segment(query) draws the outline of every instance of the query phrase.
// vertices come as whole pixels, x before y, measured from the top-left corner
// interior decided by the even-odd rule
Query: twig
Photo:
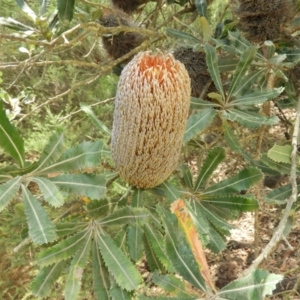
[[[253,262],[250,267],[245,270],[242,274],[243,277],[249,274],[259,266],[265,258],[267,258],[274,248],[282,238],[285,227],[292,208],[293,203],[296,201],[298,193],[297,186],[296,175],[297,159],[297,144],[299,136],[300,114],[300,98],[299,96],[298,101],[294,131],[292,139],[291,167],[290,178],[292,189],[292,193],[288,200],[284,213],[278,226],[273,234],[272,238],[266,246],[261,253]]]

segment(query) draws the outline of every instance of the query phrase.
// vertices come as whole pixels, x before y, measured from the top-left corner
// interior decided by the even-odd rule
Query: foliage
[[[94,299],[155,299],[146,294],[141,270],[137,267],[142,260],[147,262],[150,273],[149,280],[163,289],[156,299],[196,299],[203,295],[220,299],[261,299],[272,292],[283,277],[258,268],[217,291],[212,279],[204,250],[205,248],[217,254],[226,248],[226,239],[233,227],[228,221],[242,212],[254,211],[259,208],[258,199],[251,194],[266,174],[289,174],[294,166],[290,158],[292,147],[290,140],[263,148],[259,142],[244,143],[241,134],[255,132],[260,142],[266,128],[276,125],[282,119],[271,112],[270,103],[274,103],[280,110],[287,108],[295,109],[299,91],[293,75],[300,58],[297,39],[291,36],[297,34],[295,22],[290,24],[289,40],[267,41],[257,44],[249,42],[239,30],[236,21],[217,22],[213,13],[217,1],[159,1],[138,3],[141,19],[151,16],[149,24],[136,17],[142,25],[106,27],[99,24],[98,19],[102,14],[111,13],[107,2],[98,4],[86,1],[41,1],[39,8],[22,0],[15,0],[22,13],[15,11],[12,15],[0,17],[0,38],[19,58],[13,63],[7,52],[1,65],[0,112],[0,145],[5,161],[0,167],[0,210],[2,215],[12,208],[22,212],[23,228],[22,238],[38,252],[34,264],[40,268],[30,287],[32,297],[44,298],[53,296],[54,282],[61,281],[65,299],[80,299],[87,282],[92,282]],[[144,190],[128,186],[116,173],[110,155],[110,144],[112,108],[110,101],[115,92],[118,73],[136,52],[159,47],[164,50],[178,44],[205,54],[207,69],[210,77],[200,97],[191,99],[190,113],[184,138],[184,151],[197,153],[198,166],[196,171],[190,167],[189,160],[183,156],[180,165],[168,180],[155,188]],[[110,59],[98,45],[99,36],[113,37],[119,34],[125,38],[128,32],[137,32],[145,36],[144,43],[117,59]],[[214,177],[229,151],[235,152],[242,162],[238,171],[215,183]],[[268,193],[265,198],[268,203],[283,204],[292,194],[292,184],[286,184]],[[200,135],[213,131],[220,137],[211,143],[201,141]],[[77,117],[81,111],[86,112],[84,117]],[[34,75],[32,79],[26,78],[26,74]],[[213,36],[212,24],[217,28]],[[95,98],[102,99],[95,106]],[[188,24],[193,16],[196,22]],[[34,114],[45,111],[40,117]],[[191,77],[193,72],[186,67]],[[300,171],[296,165],[297,176]]]

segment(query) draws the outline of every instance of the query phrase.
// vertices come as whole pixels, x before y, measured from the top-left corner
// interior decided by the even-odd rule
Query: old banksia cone
[[[165,181],[176,167],[179,158],[188,115],[190,99],[190,80],[185,67],[170,54],[166,55],[160,53],[142,52],[135,56],[126,66],[122,72],[119,80],[116,97],[111,145],[112,149],[112,156],[115,162],[116,168],[123,179],[131,185],[141,188],[149,188],[154,187]]]

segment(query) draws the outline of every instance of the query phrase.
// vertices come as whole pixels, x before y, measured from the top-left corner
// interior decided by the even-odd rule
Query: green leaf
[[[97,236],[96,236],[101,254],[104,261],[109,271],[116,281],[119,286],[123,289],[130,291],[136,289],[142,280],[141,276],[130,261],[126,256],[116,245],[110,237],[102,232],[102,233],[97,232]]]
[[[11,29],[18,31],[29,31],[34,32],[35,30],[34,28],[17,21],[9,17],[8,18],[0,17],[0,25],[4,26]]]
[[[291,163],[291,155],[292,149],[291,145],[286,145],[282,146],[278,145],[275,144],[268,152],[268,157],[276,162],[281,163]]]
[[[209,152],[205,160],[202,164],[198,177],[196,181],[194,190],[197,191],[200,189],[205,188],[207,182],[213,172],[217,167],[225,158],[225,152],[224,148],[218,147],[216,147],[209,151]]]
[[[166,244],[166,252],[169,259],[177,272],[181,276],[191,284],[195,287],[203,291],[206,291],[206,287],[198,266],[197,262],[196,262],[191,249],[185,237],[183,232],[179,229],[176,217],[166,210],[160,205],[158,205],[158,209],[161,219],[165,226],[166,234],[165,242]]]
[[[263,299],[267,295],[272,295],[272,291],[276,288],[276,284],[281,280],[282,280],[283,276],[270,273],[268,271],[262,270],[257,269],[247,276],[236,280],[232,282],[226,286],[218,293],[218,297],[226,298],[234,300],[250,300]]]
[[[220,72],[222,73],[230,71],[234,71],[235,70],[237,65],[239,61],[239,60],[233,57],[227,58],[228,57],[222,58],[223,57],[219,58],[218,65]]]
[[[238,31],[228,31],[228,36],[231,42],[232,47],[234,48],[235,52],[241,55],[249,48],[252,46],[250,42],[244,38],[242,36]]]
[[[90,252],[92,235],[93,231],[91,230],[88,238],[86,241],[86,243],[81,246],[73,258],[71,262],[69,274],[67,278],[65,287],[64,294],[66,300],[74,300],[78,298],[79,293],[81,285],[82,276],[83,272],[88,260]]]
[[[175,38],[187,40],[192,42],[197,43],[201,42],[201,41],[192,35],[188,34],[188,33],[171,28],[166,27],[166,34],[172,37],[176,37]]]
[[[163,272],[166,270],[158,259],[153,250],[148,240],[145,234],[144,236],[144,244],[146,260],[150,271],[153,272],[156,270],[160,270],[158,271]]]
[[[69,235],[75,234],[87,227],[87,223],[85,222],[65,222],[63,223],[57,223],[56,226],[56,232],[59,237],[63,237]]]
[[[23,168],[25,165],[24,142],[22,138],[20,136],[16,129],[9,121],[7,117],[3,108],[2,102],[0,99],[0,147],[1,147]]]
[[[92,110],[91,107],[83,103],[80,103],[80,105],[82,109],[88,116],[92,122],[96,127],[99,131],[101,131],[104,135],[109,136],[111,136],[111,130],[102,122],[98,119]]]
[[[37,297],[42,298],[48,297],[50,294],[53,288],[54,283],[58,279],[65,268],[67,263],[67,261],[62,261],[57,263],[56,263],[47,267],[42,268],[31,284],[31,290],[33,294]]]
[[[51,165],[62,155],[64,148],[64,135],[59,131],[58,131],[53,134],[49,140],[48,144],[45,147],[37,164],[37,168],[33,172],[34,174],[38,174],[40,170],[41,170]]]
[[[52,163],[49,167],[39,168],[39,172],[35,172],[35,174],[42,174],[57,173],[61,172],[65,173],[79,170],[80,171],[86,168],[95,168],[100,163],[101,159],[101,155],[104,144],[102,140],[98,140],[94,142],[88,142],[86,141],[80,144],[73,148],[68,149],[57,161]]]
[[[217,114],[215,110],[211,108],[207,108],[198,112],[197,114],[194,114],[189,117],[185,133],[183,140],[184,143],[188,141],[192,138],[198,134],[210,125],[216,115]]]
[[[27,4],[24,0],[15,0],[17,4],[25,14],[26,14],[35,22],[37,17],[35,13]]]
[[[102,199],[98,201],[90,201],[87,205],[87,211],[90,216],[96,219],[104,216],[108,215],[113,205],[112,204],[108,199]]]
[[[152,280],[156,285],[161,287],[164,291],[171,294],[171,295],[175,295],[179,297],[182,297],[186,299],[195,299],[196,295],[189,295],[191,294],[187,292],[184,282],[178,278],[173,275],[164,275],[158,274],[156,271],[152,276]]]
[[[229,106],[235,106],[233,105],[240,106],[251,105],[258,104],[262,103],[268,100],[273,99],[280,95],[283,92],[284,88],[276,88],[272,90],[253,92],[255,93],[248,94],[241,96],[234,100],[230,102]]]
[[[270,116],[270,117],[258,115],[257,113],[253,113],[253,112],[235,109],[231,109],[229,110],[224,110],[222,113],[222,117],[228,120],[233,122],[237,122],[246,127],[253,129],[259,128],[260,126],[265,125],[269,126],[277,124],[279,120],[277,116]]]
[[[220,196],[215,196],[203,197],[201,200],[202,203],[209,203],[215,206],[222,208],[227,208],[233,210],[238,210],[242,212],[252,211],[258,209],[258,203],[256,199],[241,196],[237,195],[218,195]]]
[[[159,267],[160,263],[170,272],[174,272],[174,269],[166,255],[166,251],[163,237],[160,231],[151,223],[147,223],[144,227],[145,237],[152,250],[154,254],[155,255],[152,255],[153,259],[157,259],[160,261],[154,263]]]
[[[292,188],[291,184],[287,184],[287,185],[280,187],[277,188],[266,194],[264,198],[265,201],[270,204],[284,205],[286,203],[285,200],[291,196],[292,192]],[[297,187],[299,191],[300,190],[300,186],[298,185]]]
[[[172,202],[178,199],[179,198],[181,198],[181,194],[174,185],[170,183],[165,181],[160,185],[156,188],[160,189],[164,192],[164,196],[171,202]]]
[[[197,11],[200,16],[207,17],[207,4],[206,0],[195,0],[195,3]]]
[[[0,186],[0,212],[4,209],[13,198],[18,191],[21,185],[22,179],[22,177],[19,177],[19,176],[12,179],[1,185]]]
[[[240,83],[248,69],[256,55],[256,50],[257,52],[256,46],[250,46],[249,48],[244,51],[240,58],[240,60],[237,66],[230,84],[227,97],[228,97],[228,100],[231,96],[235,96],[239,91],[241,87]]]
[[[128,240],[128,250],[130,257],[133,261],[138,261],[142,256],[144,248],[144,246],[142,242],[144,233],[142,228],[139,226],[130,225],[128,228],[128,232],[127,236]]]
[[[117,210],[103,218],[98,221],[98,223],[102,226],[107,226],[122,225],[127,224],[125,225],[133,224],[131,225],[139,224],[141,225],[147,222],[149,217],[149,214],[146,208],[134,208],[130,206],[126,206]]]
[[[29,190],[22,184],[22,196],[28,225],[29,229],[29,235],[34,243],[38,244],[42,244],[47,243],[54,241],[57,237],[54,226],[47,214],[40,203],[35,196],[33,196]]]
[[[44,197],[44,200],[54,207],[59,207],[63,205],[64,203],[64,198],[57,188],[50,180],[40,177],[33,177],[32,180],[33,181],[37,183]]]
[[[93,281],[94,291],[96,300],[110,300],[109,292],[110,288],[110,284],[109,275],[107,268],[105,266],[101,256],[97,242],[98,241],[93,240],[92,255],[92,261]]]
[[[76,234],[63,240],[57,244],[50,248],[40,253],[38,257],[37,263],[41,266],[47,266],[67,259],[73,256],[84,243],[85,245],[88,238],[89,233],[90,232],[85,229]]]
[[[206,54],[206,61],[208,69],[208,70],[215,85],[215,86],[222,97],[224,103],[225,97],[224,91],[223,89],[223,85],[221,79],[220,72],[218,66],[218,59],[217,54],[215,48],[208,44],[205,44],[204,47]]]
[[[193,188],[193,176],[189,168],[186,164],[182,164],[180,168],[181,170],[182,175],[184,184],[185,186],[191,189]]]
[[[220,105],[216,103],[205,100],[198,98],[191,97],[190,105],[190,109],[193,110],[193,109],[202,110],[206,108],[209,108],[220,107]]]
[[[106,177],[99,175],[77,174],[70,174],[65,175],[61,175],[50,179],[53,183],[57,185],[59,189],[68,193],[73,194],[84,196],[93,199],[100,199],[104,197],[106,192]]]
[[[73,18],[74,8],[75,4],[75,0],[57,0],[57,6],[59,17],[59,19],[63,21],[66,20],[71,21]]]
[[[280,173],[281,174],[287,174],[289,175],[291,171],[291,164],[283,163],[279,163],[269,158],[268,158],[266,154],[263,154],[261,158],[261,162],[269,167],[274,170]],[[299,170],[297,170],[297,174],[299,177],[300,173]]]
[[[249,167],[244,169],[234,176],[230,178],[224,180],[220,182],[209,187],[209,188],[202,192],[202,195],[208,195],[212,194],[217,195],[223,195],[229,193],[239,193],[243,190],[247,190],[249,188],[257,182],[262,179],[263,175],[261,171],[257,168],[251,167]]]
[[[132,206],[135,207],[142,207],[143,205],[143,191],[142,189],[134,188],[133,192],[132,201]]]
[[[120,288],[116,283],[111,289],[110,292],[111,300],[132,300],[133,298],[131,294],[125,290]]]

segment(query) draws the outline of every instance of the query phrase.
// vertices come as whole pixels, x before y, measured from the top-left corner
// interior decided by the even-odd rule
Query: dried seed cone
[[[292,0],[230,0],[234,7],[233,10],[234,14],[239,18],[239,27],[246,35],[249,40],[253,42],[262,42],[266,40],[273,40],[279,38],[284,31],[284,27],[292,18],[296,8]]]
[[[190,80],[185,67],[170,54],[166,55],[160,53],[142,52],[135,56],[124,69],[119,80],[116,97],[111,146],[113,159],[121,177],[130,184],[139,188],[149,188],[154,187],[166,180],[175,168],[179,158],[188,115],[190,100]]]

